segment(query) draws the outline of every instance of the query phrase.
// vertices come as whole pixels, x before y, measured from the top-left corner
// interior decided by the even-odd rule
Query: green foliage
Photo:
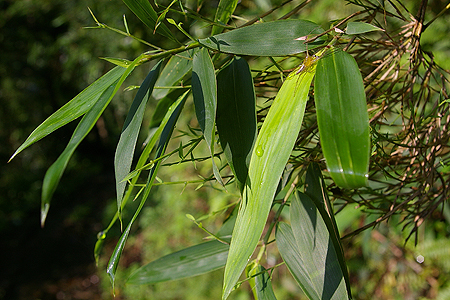
[[[238,1],[220,1],[213,20],[202,12],[202,4],[174,2],[157,10],[146,0],[124,0],[125,4],[151,31],[167,38],[170,46],[187,36],[188,41],[166,50],[132,34],[124,17],[125,32],[100,23],[91,11],[98,29],[108,29],[155,49],[142,53],[132,60],[110,57],[104,59],[118,66],[95,82],[41,124],[17,150],[13,157],[35,142],[76,118],[83,116],[66,149],[48,171],[44,181],[41,214],[42,225],[49,211],[51,198],[74,150],[87,135],[128,76],[148,62],[159,60],[140,86],[129,109],[116,150],[115,162],[117,209],[107,228],[100,233],[95,249],[96,259],[117,219],[127,224],[112,253],[106,268],[114,289],[119,281],[119,263],[134,224],[157,185],[197,183],[196,191],[209,186],[233,196],[231,203],[224,203],[201,218],[189,217],[212,241],[198,243],[159,258],[132,273],[129,283],[146,284],[180,279],[209,272],[225,266],[222,299],[227,299],[244,281],[249,281],[256,299],[276,299],[276,289],[269,275],[281,268],[282,263],[263,267],[265,255],[271,252],[270,244],[276,243],[285,264],[309,299],[352,299],[352,293],[345,254],[335,217],[333,205],[345,212],[349,204],[356,203],[367,211],[359,211],[372,220],[346,234],[352,236],[400,213],[405,214],[403,221],[412,232],[445,201],[450,159],[446,121],[449,115],[446,73],[432,63],[432,56],[420,49],[423,17],[411,26],[397,7],[381,7],[369,1],[352,3],[363,10],[334,22],[326,32],[313,22],[298,19],[274,20],[266,17],[284,6],[287,2],[250,21],[237,21],[233,26],[225,25],[236,12]],[[209,170],[197,180],[164,181],[159,176],[183,164],[200,164],[207,161]],[[200,222],[232,208],[235,212],[217,233]],[[398,18],[408,26],[394,43],[389,40],[396,22],[379,24],[386,16]],[[150,120],[150,129],[143,133],[146,108],[153,99],[160,100]],[[212,26],[211,34],[197,34],[198,23]],[[131,198],[137,199],[139,204],[125,215]],[[147,134],[142,151],[136,146],[141,134]],[[294,68],[300,53],[307,54],[298,68]],[[408,52],[409,70],[401,69]],[[301,8],[290,7],[287,17]],[[235,183],[240,194],[231,194]],[[315,102],[315,109],[307,100],[312,96]],[[313,56],[307,52],[313,49],[319,49]],[[310,89],[315,75],[314,94]],[[195,108],[195,122],[191,111],[192,104]],[[165,24],[165,20],[175,26],[170,29]],[[237,55],[256,57],[254,61]],[[239,281],[245,269],[246,279]],[[270,240],[276,227],[275,239]],[[334,203],[328,198],[331,191]],[[421,85],[414,85],[418,77]],[[374,219],[370,213],[380,214]],[[370,39],[376,33],[378,40]],[[341,43],[344,51],[338,50]]]

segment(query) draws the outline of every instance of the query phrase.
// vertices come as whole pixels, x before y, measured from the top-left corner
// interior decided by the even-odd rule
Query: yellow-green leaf
[[[223,292],[222,296],[224,300],[229,296],[257,245],[259,239],[261,235],[269,213],[279,180],[295,143],[301,125],[308,96],[310,85],[315,73],[315,64],[312,64],[299,73],[295,71],[286,79],[276,97],[267,115],[256,141],[249,167],[249,174],[244,188],[242,200],[232,237],[229,254],[225,270]]]

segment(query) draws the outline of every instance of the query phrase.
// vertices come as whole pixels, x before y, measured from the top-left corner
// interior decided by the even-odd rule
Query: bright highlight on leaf
[[[249,173],[243,193],[243,197],[234,229],[224,276],[223,299],[227,298],[233,289],[256,247],[265,225],[280,178],[296,140],[302,121],[311,82],[315,73],[315,64],[300,72],[295,71],[286,79],[278,93],[268,113],[255,143],[256,147],[252,155],[249,168]]]

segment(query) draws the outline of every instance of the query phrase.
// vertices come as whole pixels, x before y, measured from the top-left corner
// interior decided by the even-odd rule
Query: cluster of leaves
[[[360,35],[383,27],[394,33],[382,20],[387,17],[406,21],[400,6],[382,7],[369,1],[354,3],[363,9],[334,23],[331,29],[325,32],[314,23],[300,20],[284,20],[254,24],[259,18],[244,23],[240,27],[221,34],[236,7],[238,1],[221,1],[214,20],[210,20],[182,4],[179,14],[214,25],[209,38],[194,38],[172,19],[166,19],[191,41],[167,51],[142,40],[156,50],[144,53],[132,61],[119,58],[106,58],[117,66],[91,85],[40,125],[13,156],[40,139],[69,122],[83,116],[64,152],[47,172],[43,185],[41,219],[44,225],[52,196],[72,154],[89,132],[128,76],[139,66],[149,61],[170,57],[164,67],[164,59],[157,62],[140,86],[124,124],[115,157],[118,212],[106,230],[100,233],[95,251],[98,256],[108,231],[118,219],[122,225],[122,211],[131,197],[140,198],[140,204],[124,231],[109,262],[107,271],[114,285],[118,263],[133,224],[148,198],[164,160],[178,154],[181,162],[195,160],[193,153],[198,144],[204,139],[211,159],[212,174],[206,181],[217,180],[223,187],[236,182],[242,195],[239,212],[234,211],[218,233],[213,234],[192,217],[193,221],[216,240],[194,246],[152,262],[132,275],[129,282],[141,284],[176,279],[203,273],[226,265],[223,295],[224,300],[235,287],[246,265],[248,278],[258,299],[273,299],[269,273],[259,264],[273,228],[277,227],[275,238],[281,254],[294,277],[310,299],[351,298],[347,271],[332,208],[326,190],[332,190],[340,208],[355,202],[372,212],[381,214],[381,218],[348,234],[352,235],[398,213],[405,212],[406,225],[413,224],[413,230],[447,198],[445,189],[448,179],[448,137],[446,125],[449,117],[445,73],[433,63],[431,55],[421,50],[419,40],[423,30],[424,6],[417,17],[395,36],[386,34],[378,41]],[[273,99],[269,94],[269,83],[278,88],[280,75],[284,77],[285,58],[277,61],[271,57],[281,56],[288,57],[325,44],[325,35],[333,30],[345,34],[338,40],[347,52],[320,50],[313,58],[309,57],[286,78],[267,114],[267,105],[256,114],[255,81],[260,99]],[[165,153],[176,123],[190,94],[191,89],[202,135],[170,152]],[[178,44],[178,40],[164,22],[175,1],[158,14],[147,0],[123,1],[150,29]],[[135,149],[147,103],[151,95],[159,101],[151,123],[151,130],[135,168],[131,171]],[[368,170],[370,142],[363,82],[354,59],[346,52],[354,54],[358,61],[365,61],[362,70],[370,107],[373,150],[369,177]],[[234,55],[269,57],[272,63],[252,76],[247,61]],[[270,210],[278,205],[277,212],[262,240],[262,246],[255,260],[248,264],[266,224]],[[289,204],[291,225],[279,222],[281,211]],[[315,109],[307,101],[311,82],[317,71],[314,87]],[[216,148],[217,135],[227,163],[220,166],[214,158],[222,155]],[[140,176],[143,170],[150,170],[145,183],[135,196]],[[332,181],[321,177],[324,156]],[[391,116],[401,116],[400,130],[383,120],[398,122]],[[135,39],[125,22],[125,31],[114,30]],[[233,174],[224,176],[226,164]],[[264,123],[257,135],[258,119]],[[97,21],[98,28],[110,28]],[[300,179],[308,167],[305,182]],[[355,190],[367,184],[367,176],[370,180],[369,186]],[[407,63],[401,58],[409,54]],[[281,202],[273,201],[283,195]],[[304,194],[298,191],[304,185]],[[361,22],[348,22],[353,18]],[[402,64],[410,65],[407,71]]]

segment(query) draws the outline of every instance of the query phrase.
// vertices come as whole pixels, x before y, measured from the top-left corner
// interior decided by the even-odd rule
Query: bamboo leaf
[[[120,218],[123,194],[127,183],[122,181],[130,171],[136,144],[144,114],[147,102],[149,97],[152,92],[154,85],[158,77],[162,60],[153,67],[140,87],[134,99],[124,123],[120,138],[116,148],[114,163],[118,209]]]
[[[365,33],[373,31],[382,31],[384,30],[380,28],[368,23],[360,22],[349,22],[345,30],[345,33],[350,35],[359,34]]]
[[[280,20],[271,22],[259,23],[234,30],[203,39],[199,40],[200,44],[217,51],[239,55],[264,56],[282,56],[296,54],[323,45],[325,37],[318,38],[315,42],[307,44],[300,38],[310,35],[323,33],[323,31],[318,25],[312,22],[303,20]]]
[[[245,59],[241,58],[235,58],[229,65],[219,72],[217,76],[218,90],[217,119],[217,128],[221,145],[229,165],[235,176],[240,190],[242,190],[248,174],[248,167],[257,132],[256,115],[256,100],[253,81],[249,67]]]
[[[308,166],[305,181],[305,193],[314,203],[321,215],[326,225],[338,259],[346,284],[347,291],[350,293],[348,295],[351,299],[351,291],[349,281],[349,276],[346,264],[343,250],[338,229],[336,222],[332,205],[329,199],[325,184],[319,167],[317,163],[313,163]]]
[[[15,152],[10,159],[11,160],[18,154],[26,148],[61,127],[85,114],[98,100],[105,90],[120,78],[125,73],[126,69],[120,67],[116,67],[101,77],[49,117],[32,132],[26,140]]]
[[[155,31],[163,36],[167,37],[173,41],[177,42],[176,38],[173,35],[166,25],[162,23],[157,27],[156,25],[158,20],[158,16],[156,12],[153,8],[148,0],[122,0],[136,16],[148,27],[153,31]]]
[[[214,240],[187,248],[160,258],[140,268],[133,273],[127,281],[127,283],[134,284],[151,284],[164,281],[175,280],[200,275],[220,268],[225,265],[228,253],[229,246],[220,242]]]
[[[239,1],[237,0],[220,0],[216,13],[215,18],[215,22],[226,24],[235,10]],[[211,34],[214,35],[220,33],[223,29],[223,27],[217,26],[213,26]]]
[[[158,160],[155,167],[151,169],[148,178],[140,203],[136,211],[119,240],[111,256],[107,266],[107,273],[109,276],[114,290],[117,267],[132,225],[142,209],[151,191],[155,178],[162,161]],[[171,106],[157,131],[154,136],[160,138],[155,157],[157,159],[163,155],[178,118],[187,96],[187,92]]]
[[[297,248],[297,252],[304,264],[304,268],[309,276],[300,286],[306,286],[310,280],[319,298],[316,299],[348,299],[345,280],[337,255],[334,245],[330,237],[330,233],[319,211],[313,201],[306,194],[300,193],[296,193],[291,203],[290,212],[291,225]],[[303,278],[297,276],[302,282]]]
[[[43,228],[50,206],[51,199],[57,187],[69,161],[72,155],[80,143],[87,135],[93,127],[109,101],[110,100],[115,87],[119,80],[118,80],[106,89],[92,108],[82,119],[76,128],[68,144],[61,155],[58,158],[50,167],[47,171],[45,175],[42,188],[41,205],[41,225]]]
[[[203,48],[194,53],[192,77],[192,89],[194,100],[196,115],[212,158],[213,172],[215,177],[220,184],[224,185],[217,166],[214,161],[214,148],[215,126],[215,122],[217,102],[217,93],[216,78],[214,72],[214,66],[210,57],[207,49]]]
[[[298,246],[291,227],[285,223],[281,222],[277,224],[276,235],[276,240],[279,251],[290,272],[308,298],[312,300],[320,298],[312,282],[311,275],[306,268],[306,263]]]
[[[85,138],[114,96],[123,82],[133,70],[142,57],[141,55],[133,61],[133,62],[122,74],[119,79],[118,79],[106,89],[83,118],[75,130],[68,144],[63,152],[54,164],[48,169],[44,178],[41,201],[41,225],[43,227],[49,210],[51,199],[70,158],[78,145]],[[52,117],[55,113],[44,122],[44,123]]]
[[[364,87],[361,74],[353,57],[344,51],[335,51],[320,60],[318,64],[314,87],[317,116],[321,145],[327,163],[327,167],[332,178],[338,186],[345,188],[357,188],[367,185],[370,149],[369,122]]]
[[[295,71],[286,79],[278,93],[268,113],[255,143],[256,147],[252,154],[249,169],[249,173],[243,193],[243,197],[233,233],[230,247],[230,251],[225,270],[222,299],[226,299],[234,287],[257,245],[259,239],[264,228],[280,178],[296,140],[302,121],[311,82],[315,73],[315,64],[311,64],[308,68],[299,73]]]
[[[192,61],[193,51],[187,51],[171,57],[166,65],[162,71],[155,85],[155,89],[152,95],[156,100],[159,100],[166,96],[170,91],[169,87],[173,86],[179,83],[187,73],[191,70],[192,66]]]

